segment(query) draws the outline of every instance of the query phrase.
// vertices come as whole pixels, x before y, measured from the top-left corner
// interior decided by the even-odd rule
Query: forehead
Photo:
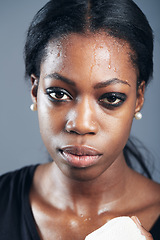
[[[128,55],[127,57],[135,55],[133,51],[131,49],[129,43],[124,40],[113,37],[107,34],[102,32],[97,32],[99,33],[78,34],[74,34],[74,33],[67,35],[55,40],[56,39],[50,40],[46,48],[46,56],[47,56],[52,53],[52,54],[57,52],[65,54],[72,51],[75,55],[82,51],[84,52],[82,53],[88,53],[92,54],[93,57],[97,56],[93,53],[96,53],[101,54],[101,57],[108,55],[108,58],[113,53],[118,55],[118,53],[123,51],[123,53]],[[86,55],[88,54],[84,54],[84,58]]]
[[[105,74],[109,77],[110,73],[113,78],[113,73],[118,74],[120,78],[125,77],[125,73],[127,78],[131,77],[128,75],[133,75],[133,72],[137,74],[137,71],[131,59],[135,55],[126,41],[118,39],[104,33],[97,33],[93,34],[89,34],[82,35],[78,34],[71,34],[60,39],[55,41],[55,40],[50,41],[46,49],[46,53],[43,64],[43,70],[57,71],[64,74],[68,76],[72,73],[73,78],[78,75],[82,77],[83,73],[86,75],[84,77],[90,78],[93,76]]]

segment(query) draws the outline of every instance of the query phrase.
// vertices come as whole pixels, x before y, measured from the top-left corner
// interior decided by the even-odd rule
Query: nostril
[[[67,131],[68,133],[75,134],[79,134],[79,133],[73,130],[69,130],[71,131]]]
[[[64,130],[68,133],[73,134],[79,134],[76,130],[72,130],[67,128]]]
[[[90,132],[89,134],[91,135],[95,135],[95,132]]]
[[[77,130],[67,130],[66,128],[66,132],[71,133],[69,134],[83,135],[90,134],[91,135],[95,135],[95,132],[84,132],[84,133]]]

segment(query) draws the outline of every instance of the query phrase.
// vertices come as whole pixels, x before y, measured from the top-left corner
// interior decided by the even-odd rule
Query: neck
[[[103,211],[103,208],[110,208],[118,201],[123,198],[126,192],[126,187],[128,180],[128,174],[129,170],[125,162],[124,157],[121,156],[121,158],[117,159],[105,172],[95,179],[89,181],[85,181],[75,180],[68,177],[63,174],[56,165],[55,163],[51,163],[47,166],[48,170],[46,172],[46,183],[44,189],[48,189],[51,203],[56,207],[66,209],[70,208],[71,210],[76,211],[78,215],[84,213],[82,211],[89,212],[93,211],[93,205],[94,209],[97,213]],[[49,175],[52,178],[48,178]],[[54,191],[51,190],[54,189]]]

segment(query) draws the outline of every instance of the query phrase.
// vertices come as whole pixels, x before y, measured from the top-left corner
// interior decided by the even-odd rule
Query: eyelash
[[[100,104],[105,107],[108,108],[113,108],[121,106],[125,101],[127,98],[126,94],[118,92],[108,92],[110,93],[106,93],[102,95],[99,99]],[[106,99],[107,101],[104,100]]]
[[[64,102],[72,100],[73,98],[69,92],[64,89],[57,87],[50,87],[52,88],[47,88],[46,90],[46,94],[47,94],[49,99],[54,102]],[[59,94],[61,95],[58,96],[58,94]],[[56,96],[57,93],[57,97]]]
[[[106,108],[113,109],[113,108],[121,106],[125,101],[127,98],[126,94],[117,92],[110,92],[102,95],[98,100],[101,105]],[[58,103],[71,101],[73,98],[71,94],[66,90],[62,88],[56,87],[46,88],[46,93],[48,96],[49,100],[53,101],[51,102],[56,102]],[[58,95],[59,93],[59,97]]]

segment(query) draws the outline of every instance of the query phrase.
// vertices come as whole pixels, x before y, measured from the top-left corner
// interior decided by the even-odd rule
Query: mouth
[[[81,168],[85,168],[93,165],[97,163],[99,159],[102,155],[100,152],[95,149],[87,146],[68,146],[59,150],[64,160],[72,166],[74,167]]]

